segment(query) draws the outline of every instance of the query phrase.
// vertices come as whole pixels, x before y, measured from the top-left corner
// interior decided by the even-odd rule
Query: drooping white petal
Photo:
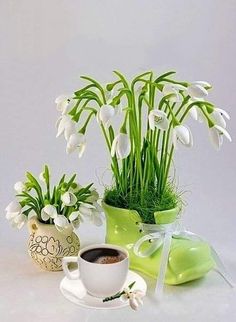
[[[44,172],[41,172],[39,175],[39,180],[45,183]]]
[[[192,147],[193,143],[193,139],[192,134],[189,128],[183,125],[179,125],[175,127],[174,128],[172,134],[172,141],[175,149],[176,147],[177,149],[177,143],[178,141],[182,143],[184,145],[188,147]]]
[[[86,218],[91,219],[92,214],[92,210],[95,209],[95,206],[94,206],[90,204],[85,203],[81,203],[79,207],[79,213],[83,216],[88,217]]]
[[[20,212],[21,212],[22,208],[20,204],[17,200],[13,200],[15,201],[10,202],[6,208],[5,207],[6,212],[10,212],[12,213],[17,212],[15,213]]]
[[[72,212],[69,216],[69,221],[71,222],[79,218],[80,216],[80,215],[79,211],[76,211]]]
[[[220,135],[218,131],[213,127],[209,129],[209,137],[210,141],[215,149],[218,150],[219,150],[223,142],[223,137],[221,136]]]
[[[19,181],[15,183],[14,187],[15,191],[19,194],[26,190],[26,187],[24,183],[20,181]]]
[[[123,293],[120,297],[120,300],[125,303],[126,302],[128,301],[128,297],[126,292],[124,295]]]
[[[164,111],[156,110],[152,110],[149,114],[149,125],[151,130],[155,130],[155,128],[158,128],[164,130],[168,129],[169,122],[167,116],[167,115]]]
[[[68,229],[71,229],[71,226],[67,218],[63,215],[58,215],[54,220],[55,227],[56,227],[58,231],[62,232]]]
[[[61,197],[61,199],[64,205],[67,206],[71,206],[75,205],[77,201],[77,197],[74,195],[75,194],[69,191],[65,192]]]
[[[15,227],[19,229],[21,229],[27,221],[27,216],[22,213],[19,214],[19,215],[15,217],[11,223],[12,223],[13,227]]]
[[[71,134],[75,133],[77,130],[77,123],[71,120],[71,118],[67,115],[62,115],[58,120],[56,124],[57,129],[57,133],[56,137],[58,137],[64,133],[65,139],[68,140]]]
[[[229,120],[230,118],[229,114],[224,110],[219,108],[214,108],[213,112],[210,115],[214,122],[216,124],[224,128],[226,128],[226,122],[224,118],[224,117]]]
[[[197,84],[190,84],[187,89],[187,92],[189,96],[195,99],[200,99],[204,98],[208,95],[208,91],[202,86]]]
[[[107,104],[102,106],[101,107],[98,113],[98,119],[99,123],[102,122],[104,126],[109,126],[111,120],[115,114],[115,110],[113,106]]]
[[[194,106],[193,105],[189,111],[190,115],[193,119],[197,121],[198,119],[198,111],[196,107]]]
[[[212,87],[211,84],[206,81],[195,81],[193,82],[192,83],[192,84],[197,85],[199,85],[203,87],[210,87],[211,88]]]
[[[135,297],[131,296],[130,300],[129,298],[129,303],[130,307],[134,310],[137,310],[139,306],[139,305]]]
[[[92,210],[91,218],[91,222],[95,225],[97,226],[101,226],[102,224],[103,223],[99,212],[95,210]]]
[[[30,220],[32,218],[37,217],[37,214],[32,208],[28,214],[28,220]]]
[[[88,197],[87,197],[86,201],[89,202],[94,203],[92,202],[96,202],[99,198],[99,195],[97,191],[94,189],[91,190],[91,195]]]
[[[172,95],[169,99],[171,102],[176,103],[181,101],[181,98],[179,93],[178,90],[176,90],[173,86],[173,84],[167,83],[169,84],[165,84],[162,90],[163,95],[166,96],[172,94]]]
[[[130,140],[128,135],[124,133],[119,133],[115,138],[113,141],[111,149],[111,156],[113,157],[115,154],[116,153],[118,159],[123,159],[127,157],[130,154],[131,148]]]
[[[226,122],[223,116],[222,116],[220,112],[215,109],[214,110],[210,115],[214,122],[215,123],[220,126],[224,128],[226,128]]]
[[[57,110],[61,112],[62,114],[66,114],[71,107],[72,103],[71,95],[60,95],[60,96],[56,98],[55,102],[57,106]]]
[[[75,133],[71,135],[68,140],[66,150],[67,154],[69,154],[73,152],[77,149],[78,149],[79,157],[83,157],[82,156],[85,150],[86,144],[86,140],[85,136],[81,133]]]
[[[55,207],[56,206],[50,205],[46,205],[41,211],[41,217],[43,221],[46,221],[50,219],[48,218],[52,218],[52,219],[56,218],[58,214],[57,215],[57,211]]]
[[[113,141],[111,148],[111,156],[114,157],[116,153],[116,151],[118,140],[118,138],[120,137],[116,136]]]
[[[226,119],[230,120],[230,115],[224,110],[220,108],[215,108],[215,110],[216,110],[223,115]]]
[[[220,135],[224,135],[231,143],[232,139],[230,135],[225,128],[220,127],[222,126],[217,125],[213,126],[219,131]]]
[[[213,127],[209,128],[209,137],[212,144],[215,148],[215,149],[219,150],[222,145],[223,141],[223,136],[224,136],[231,142],[232,140],[230,135],[226,130],[226,129],[218,125],[214,125]]]

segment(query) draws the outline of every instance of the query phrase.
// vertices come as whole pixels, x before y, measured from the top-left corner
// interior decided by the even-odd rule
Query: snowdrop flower
[[[184,145],[188,147],[192,147],[193,143],[193,139],[192,134],[189,128],[183,125],[178,125],[173,128],[172,137],[172,141],[175,149],[177,149],[177,143],[178,141],[182,143]]]
[[[118,159],[123,159],[127,157],[130,153],[131,149],[130,140],[128,135],[124,133],[119,133],[114,139],[111,149],[111,156],[114,157],[116,153]]]
[[[88,197],[87,197],[86,201],[89,202],[93,203],[97,201],[99,199],[99,195],[97,191],[95,191],[97,190],[93,188],[92,190],[91,188],[91,195]]]
[[[77,149],[78,149],[78,154],[79,158],[81,158],[85,150],[86,144],[86,139],[84,134],[80,133],[74,133],[72,134],[71,134],[68,140],[66,148],[66,153],[69,154],[73,152]]]
[[[226,123],[225,118],[229,120],[230,120],[230,116],[229,115],[225,110],[218,108],[214,108],[213,112],[210,115],[213,120],[215,124],[219,125],[221,127],[226,128]]]
[[[103,225],[102,224],[102,220],[100,216],[100,210],[98,206],[98,204],[93,205],[85,203],[82,203],[79,208],[79,213],[86,218],[92,223],[97,226]]]
[[[179,90],[186,90],[186,87],[182,85],[178,84],[177,84],[167,83],[169,84],[165,84],[162,90],[162,91],[165,97],[166,96],[172,94],[172,97],[169,98],[170,101],[174,103],[176,102],[176,103],[181,101],[181,97],[179,93]]]
[[[110,126],[110,122],[112,118],[113,118],[116,113],[116,112],[113,106],[109,105],[104,105],[100,107],[100,109],[97,114],[97,119],[98,123],[102,123],[104,126],[108,127]]]
[[[40,181],[45,183],[44,172],[41,172],[39,175],[39,179]]]
[[[63,215],[58,215],[54,220],[55,227],[56,227],[59,232],[62,232],[68,229],[71,229],[71,226],[67,218]]]
[[[69,216],[69,220],[72,225],[72,226],[74,229],[78,228],[81,222],[83,222],[83,219],[82,219],[79,211],[76,211],[72,212]]]
[[[152,110],[149,114],[149,125],[151,129],[151,130],[155,130],[155,128],[160,128],[158,129],[166,130],[168,127],[169,122],[167,116],[167,114],[163,111],[156,109],[157,110]]]
[[[226,130],[226,129],[216,124],[216,125],[212,126],[214,127],[209,128],[209,134],[210,140],[213,145],[215,148],[215,149],[219,150],[223,142],[223,138],[224,136],[231,142],[232,140],[230,135]]]
[[[64,205],[67,206],[73,206],[75,205],[77,201],[77,197],[75,196],[73,192],[68,191],[64,193],[61,197],[61,199]]]
[[[143,301],[142,299],[145,295],[145,293],[143,291],[139,290],[130,291],[129,289],[124,289],[124,293],[125,292],[120,298],[122,302],[126,302],[129,301],[129,303],[130,307],[134,310],[137,310],[141,304],[142,305],[143,305]]]
[[[8,206],[7,206],[5,210],[6,212],[6,219],[10,220],[21,213],[22,209],[21,205],[20,204],[17,200],[13,200],[15,201],[10,202]]]
[[[58,137],[64,133],[65,139],[68,140],[70,136],[71,135],[77,131],[77,123],[73,121],[72,120],[68,115],[62,115],[58,120],[56,124],[57,129],[57,133],[56,137]]]
[[[51,217],[51,219],[55,219],[58,216],[57,211],[55,206],[48,204],[50,205],[46,205],[41,211],[41,217],[43,221],[48,221]]]
[[[95,206],[92,205],[88,203],[81,203],[79,207],[79,212],[82,216],[89,217],[91,216],[92,210],[90,209],[95,209]]]
[[[28,220],[30,220],[32,218],[37,217],[37,214],[32,208],[28,214]]]
[[[26,187],[24,183],[20,181],[19,181],[15,183],[14,188],[17,193],[20,194],[27,189],[26,188]]]
[[[192,83],[187,87],[187,94],[192,98],[196,100],[197,99],[203,99],[208,95],[208,91],[204,88],[206,87],[210,87],[212,86],[208,83],[203,81],[196,81]]]
[[[6,208],[6,219],[9,220],[9,221],[14,228],[16,228],[21,229],[27,221],[27,216],[22,213],[22,208],[19,202],[15,200],[16,201],[12,201]]]
[[[19,214],[10,220],[11,224],[13,228],[21,229],[27,221],[27,216],[25,214],[21,213]]]
[[[60,95],[60,96],[56,98],[55,102],[57,106],[57,110],[61,112],[62,114],[66,114],[69,110],[71,108],[72,98],[71,100],[70,96],[64,95]]]

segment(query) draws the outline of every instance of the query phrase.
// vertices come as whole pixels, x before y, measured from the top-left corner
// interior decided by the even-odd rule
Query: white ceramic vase
[[[30,256],[33,260],[41,269],[49,271],[58,271],[62,270],[62,258],[66,256],[75,256],[78,254],[80,247],[80,241],[77,235],[73,231],[72,229],[69,229],[64,232],[59,232],[53,224],[46,224],[39,222],[37,218],[31,218],[28,223],[28,227],[30,234],[28,245],[28,252]]]

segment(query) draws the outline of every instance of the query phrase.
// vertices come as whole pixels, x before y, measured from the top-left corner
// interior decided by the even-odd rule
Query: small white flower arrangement
[[[112,206],[137,210],[145,223],[154,223],[153,212],[175,208],[181,202],[170,174],[174,153],[179,146],[193,147],[193,136],[189,127],[186,123],[189,116],[205,125],[211,142],[216,149],[220,149],[224,138],[231,141],[231,137],[226,128],[226,120],[230,119],[228,113],[211,102],[207,100],[211,84],[204,81],[187,82],[173,79],[174,72],[168,72],[156,77],[153,72],[149,71],[137,76],[129,82],[120,72],[115,71],[116,79],[112,82],[104,86],[90,77],[81,76],[87,83],[73,94],[60,96],[56,99],[57,109],[62,113],[57,123],[57,137],[63,134],[67,142],[66,153],[77,151],[80,158],[83,154],[86,146],[86,131],[92,118],[96,118],[102,132],[111,157],[111,167],[114,177],[114,185],[105,194],[104,201]],[[117,131],[114,122],[116,118],[122,120]]]
[[[28,171],[26,175],[26,181],[23,182],[19,181],[14,186],[16,193],[16,199],[9,204],[6,208],[6,217],[13,227],[21,229],[30,218],[35,217],[41,222],[47,224],[54,224],[58,231],[62,232],[68,229],[72,230],[77,228],[84,219],[87,219],[94,224],[98,226],[102,224],[101,214],[102,210],[98,202],[99,196],[96,190],[92,187],[93,183],[85,187],[80,186],[76,181],[76,174],[67,180],[65,175],[62,176],[58,184],[51,188],[49,167],[46,165],[43,172],[39,176],[39,180]]]
[[[128,287],[123,289],[123,290],[112,296],[104,298],[103,301],[104,302],[111,301],[119,298],[123,303],[128,302],[131,309],[135,310],[135,311],[139,309],[139,307],[143,305],[143,298],[145,295],[145,294],[142,290],[134,289],[132,290],[136,282],[135,281],[128,285]]]

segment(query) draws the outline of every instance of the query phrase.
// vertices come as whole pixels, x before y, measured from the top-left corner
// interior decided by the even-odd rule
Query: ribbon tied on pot
[[[155,293],[158,299],[162,297],[165,280],[165,277],[168,264],[170,249],[171,247],[172,237],[198,241],[207,242],[202,237],[190,231],[185,230],[180,223],[179,220],[174,221],[174,222],[166,224],[151,224],[139,223],[140,229],[145,235],[138,240],[134,245],[133,250],[136,255],[143,258],[151,256],[155,252],[161,248],[162,248],[159,273],[157,279],[155,290]],[[213,247],[210,244],[211,253],[212,257],[216,264],[215,271],[218,272],[231,287],[234,287],[235,285],[225,268],[225,267],[219,256]],[[143,250],[141,250],[143,244],[149,240],[150,245]]]

